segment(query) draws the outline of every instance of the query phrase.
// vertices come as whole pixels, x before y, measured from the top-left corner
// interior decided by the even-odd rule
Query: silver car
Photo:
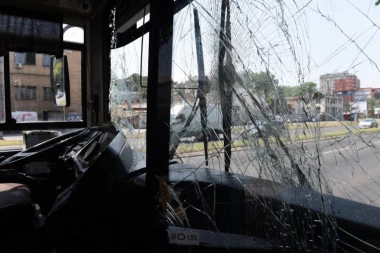
[[[359,123],[359,128],[361,129],[365,128],[369,128],[378,127],[378,122],[373,118],[366,118],[362,120]]]
[[[274,120],[267,122],[269,121],[259,121],[261,120],[256,121],[257,128],[252,122],[252,121],[247,122],[247,124],[241,132],[240,134],[243,139],[246,139],[252,136],[252,137],[261,138],[265,135],[267,136],[274,135],[279,132],[285,128],[283,121],[276,118]],[[259,129],[260,131],[257,130]]]

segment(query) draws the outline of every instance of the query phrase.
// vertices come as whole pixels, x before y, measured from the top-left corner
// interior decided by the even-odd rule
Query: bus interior
[[[2,0],[0,8],[0,252],[184,252],[380,252],[380,210],[379,133],[374,129],[355,129],[355,121],[347,121],[334,110],[324,113],[332,120],[322,122],[320,100],[325,99],[313,86],[298,93],[300,121],[286,121],[289,108],[281,82],[292,79],[295,85],[307,84],[309,32],[306,20],[311,9],[348,39],[349,34],[320,9],[310,6],[319,1],[178,0]],[[365,54],[367,45],[353,39],[351,41],[369,62],[372,58]],[[380,8],[370,1],[366,20],[378,30],[378,26],[369,16],[370,10]],[[218,112],[209,117],[211,104],[218,104]],[[325,133],[335,127],[341,132],[329,135]],[[325,127],[326,122],[335,122],[334,127]],[[188,108],[186,115],[177,108]],[[358,15],[365,15],[354,7]]]

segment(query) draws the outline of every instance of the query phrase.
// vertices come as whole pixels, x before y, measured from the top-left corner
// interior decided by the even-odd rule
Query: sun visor
[[[18,13],[11,11],[7,11],[7,9],[0,10],[0,55],[4,55],[4,53],[8,51],[25,52],[32,52],[49,54],[54,55],[59,58],[63,56],[63,27],[62,18],[58,18],[50,19],[45,15],[30,17],[22,14],[25,13]]]

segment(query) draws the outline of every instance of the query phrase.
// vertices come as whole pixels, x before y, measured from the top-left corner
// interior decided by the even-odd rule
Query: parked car
[[[359,128],[369,128],[378,127],[378,122],[373,118],[366,118],[362,120],[359,123]]]

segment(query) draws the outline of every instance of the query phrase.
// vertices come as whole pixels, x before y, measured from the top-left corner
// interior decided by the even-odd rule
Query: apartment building
[[[340,72],[342,73],[325,74],[320,76],[320,90],[323,94],[328,95],[334,95],[336,92],[341,91],[354,91],[360,88],[360,81],[357,77],[356,75],[348,73],[349,72]]]

